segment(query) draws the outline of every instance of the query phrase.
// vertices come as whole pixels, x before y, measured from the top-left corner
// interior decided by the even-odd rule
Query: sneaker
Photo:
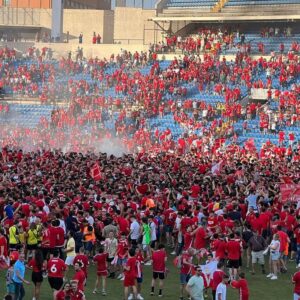
[[[154,292],[152,290],[150,293],[151,296],[154,296]]]
[[[139,293],[137,296],[137,300],[144,300],[144,299]]]
[[[161,294],[159,294],[158,297],[163,297],[163,295]]]
[[[133,294],[130,294],[128,298],[128,300],[133,300]]]
[[[122,273],[118,275],[117,279],[121,279],[123,276],[123,274]]]
[[[143,265],[147,266],[151,266],[152,264],[150,260],[148,261]]]
[[[270,273],[265,277],[270,278],[275,275],[272,273]]]
[[[102,290],[102,296],[106,296],[107,294],[105,290]]]
[[[275,275],[274,275],[269,279],[273,280],[277,280],[279,278]]]
[[[176,251],[174,251],[170,253],[172,254],[170,255],[176,255]]]
[[[32,300],[36,300],[35,296],[34,298],[33,296]]]
[[[125,277],[126,276],[122,276],[120,279],[120,281],[124,281]]]
[[[296,267],[296,268],[300,268],[300,262]]]
[[[98,293],[98,292],[95,288],[92,293],[94,294]]]

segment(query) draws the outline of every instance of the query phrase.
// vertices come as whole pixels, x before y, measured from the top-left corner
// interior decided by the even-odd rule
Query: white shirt
[[[156,233],[156,224],[153,222],[150,223],[151,235],[151,241],[156,241],[157,238]]]
[[[136,220],[132,222],[130,226],[130,232],[131,230],[130,238],[133,240],[137,240],[139,238],[140,234],[140,226],[139,224]]]
[[[91,227],[92,226],[94,225],[94,218],[91,216],[87,217],[86,219]]]
[[[221,300],[226,300],[226,293],[227,289],[226,285],[221,282],[217,287],[216,292],[216,300],[219,300],[219,296],[221,293]]]

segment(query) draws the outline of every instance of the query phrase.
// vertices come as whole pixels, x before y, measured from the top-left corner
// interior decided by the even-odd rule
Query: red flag
[[[91,177],[96,181],[97,181],[101,180],[102,176],[100,168],[98,163],[95,163],[91,169],[90,174]]]
[[[281,178],[285,184],[294,184],[293,179],[291,177],[287,176],[282,176]]]
[[[280,187],[281,196],[282,202],[285,202],[289,200],[292,201],[299,201],[300,199],[300,184],[281,184]]]

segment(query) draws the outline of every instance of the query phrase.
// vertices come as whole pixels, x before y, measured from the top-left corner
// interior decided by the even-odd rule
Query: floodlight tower
[[[52,22],[51,33],[51,37],[54,42],[58,42],[62,41],[63,27],[63,14],[64,4],[64,0],[52,0]]]

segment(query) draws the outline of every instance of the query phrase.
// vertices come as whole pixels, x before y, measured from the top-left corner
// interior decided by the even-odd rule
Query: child
[[[117,262],[119,275],[117,278],[117,279],[124,280],[123,267],[126,263],[128,255],[128,242],[125,233],[122,233],[117,248],[117,255],[118,259]]]
[[[234,288],[239,289],[239,300],[248,300],[249,298],[249,293],[248,284],[245,278],[245,273],[243,272],[242,271],[239,275],[239,279],[231,282],[231,286]]]
[[[99,249],[98,253],[93,259],[94,261],[97,265],[97,276],[95,284],[95,289],[94,287],[93,294],[94,294],[98,293],[98,289],[100,281],[101,278],[102,282],[102,295],[105,296],[106,294],[106,279],[108,275],[108,271],[107,264],[108,253],[104,252],[104,248],[102,245]]]
[[[129,257],[125,266],[124,267],[124,276],[125,274],[124,283],[124,299],[128,299],[129,288],[132,288],[133,292],[133,299],[137,299],[137,288],[136,284],[137,272],[136,267],[137,261],[135,255],[135,249],[133,248],[129,250]]]
[[[6,274],[6,282],[7,294],[13,296],[14,299],[15,290],[15,286],[14,283],[12,279],[14,271],[14,265],[16,261],[15,260],[11,260],[10,262],[10,266],[7,271]]]

